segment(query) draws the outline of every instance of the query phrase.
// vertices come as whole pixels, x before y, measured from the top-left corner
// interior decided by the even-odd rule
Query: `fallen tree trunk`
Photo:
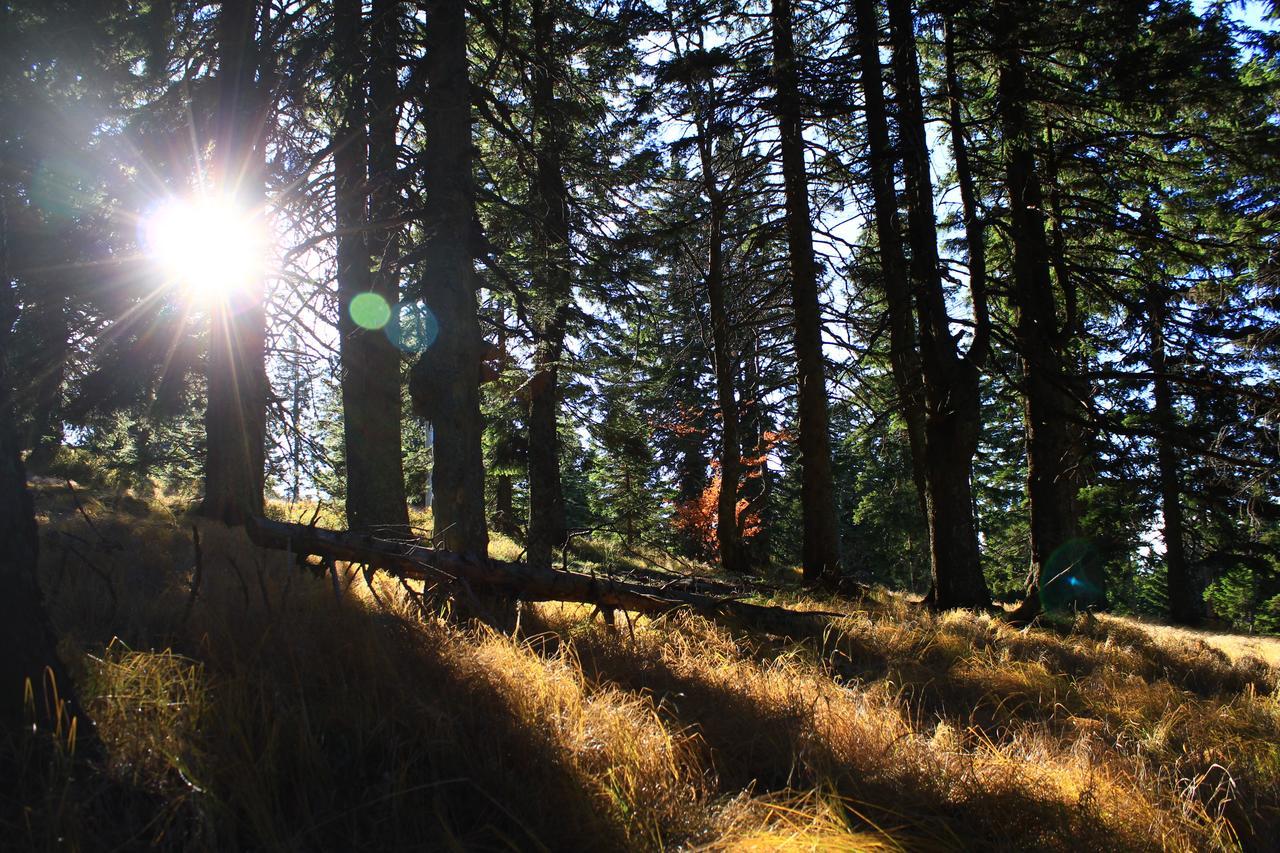
[[[246,523],[250,540],[262,547],[291,550],[294,554],[365,564],[402,578],[455,587],[532,602],[553,601],[593,604],[606,614],[618,609],[653,616],[685,609],[731,627],[749,629],[797,639],[821,632],[830,618],[839,618],[839,613],[791,610],[783,607],[760,605],[664,586],[655,586],[553,569],[536,569],[526,564],[462,555],[413,543],[391,541],[367,535],[253,517]]]

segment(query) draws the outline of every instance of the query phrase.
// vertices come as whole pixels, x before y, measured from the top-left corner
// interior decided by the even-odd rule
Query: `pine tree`
[[[265,373],[265,317],[263,283],[260,279],[233,290],[226,300],[216,303],[211,320],[206,427],[205,493],[201,513],[234,525],[262,512],[265,474],[266,410],[269,391]],[[264,201],[265,140],[261,131],[271,110],[264,79],[270,49],[259,41],[259,24],[264,11],[254,0],[225,0],[218,13],[218,93],[214,177],[219,192],[243,210],[245,215],[262,220]]]
[[[780,153],[785,193],[797,367],[799,463],[802,469],[803,567],[805,580],[810,583],[834,583],[840,574],[840,547],[832,467],[818,275],[813,250],[813,224],[809,204],[802,105],[793,32],[793,10],[790,0],[772,0],[770,11],[776,93],[774,103],[780,134]]]
[[[422,271],[415,292],[434,317],[439,334],[413,365],[409,386],[416,413],[431,422],[435,438],[432,476],[433,508],[436,536],[450,551],[486,555],[488,538],[484,506],[484,482],[479,384],[482,342],[477,316],[477,283],[473,259],[475,208],[472,169],[472,128],[466,18],[462,6],[441,0],[428,4],[426,54],[423,61],[428,90],[422,118],[426,139],[422,154],[424,182],[429,213],[423,224]]]
[[[399,61],[396,40],[398,8],[375,10],[376,45],[373,24],[367,25],[358,0],[339,0],[334,7],[334,59],[339,111],[333,146],[339,314],[346,471],[346,515],[351,529],[408,528],[408,519],[402,462],[400,356],[384,330],[399,302],[392,220],[397,219],[395,129]],[[376,80],[377,108],[387,115],[376,115],[371,108]],[[375,270],[370,246],[379,245]]]

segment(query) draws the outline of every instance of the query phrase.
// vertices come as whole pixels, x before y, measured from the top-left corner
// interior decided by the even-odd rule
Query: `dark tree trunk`
[[[747,570],[748,555],[744,547],[738,508],[743,472],[743,452],[736,378],[738,361],[733,344],[732,324],[728,307],[724,244],[724,228],[727,206],[717,172],[715,155],[718,95],[712,83],[704,90],[702,82],[686,82],[686,92],[692,106],[702,190],[708,208],[706,220],[707,260],[704,279],[708,298],[712,338],[712,365],[716,383],[716,402],[720,421],[719,478],[716,513],[716,536],[721,566],[726,572],[741,573]]]
[[[529,385],[529,438],[528,457],[529,491],[528,563],[536,568],[550,568],[554,549],[564,544],[567,534],[560,466],[558,427],[560,401],[559,374],[571,288],[570,232],[568,194],[562,167],[564,118],[557,108],[555,89],[562,60],[557,54],[555,39],[556,18],[553,5],[558,0],[533,0],[532,9],[534,52],[532,104],[535,131],[534,154],[536,169],[534,193],[536,215],[535,230],[537,253],[533,273],[535,293],[538,299],[535,324],[534,375]]]
[[[482,344],[477,314],[477,285],[471,248],[475,210],[472,180],[471,108],[464,4],[438,0],[426,3],[427,36],[424,62],[429,91],[422,116],[427,138],[422,158],[428,210],[424,228],[427,234],[419,294],[438,322],[438,337],[419,357],[411,372],[410,391],[416,413],[432,422],[434,428],[433,511],[436,538],[451,550],[485,556],[488,540],[485,516],[482,444],[483,423],[480,409],[479,386]]]
[[[938,607],[988,607],[991,601],[983,573],[973,508],[972,463],[981,430],[978,366],[960,354],[952,334],[939,267],[936,219],[912,14],[909,0],[889,0],[894,72],[900,115],[900,143],[906,181],[912,281],[920,334],[920,357],[925,399],[925,453],[931,562],[933,578],[932,603]]]
[[[864,96],[872,193],[883,286],[889,321],[890,362],[909,441],[912,469],[922,517],[927,517],[926,475],[924,461],[924,394],[917,347],[911,288],[902,243],[894,175],[894,153],[890,139],[879,50],[880,21],[874,0],[854,0],[860,59],[860,81]]]
[[[750,353],[743,356],[744,372],[741,384],[744,431],[742,449],[744,457],[753,457],[750,465],[744,467],[741,496],[747,503],[747,511],[759,521],[756,534],[743,543],[748,564],[766,564],[771,551],[770,530],[770,502],[772,478],[768,463],[770,439],[767,433],[771,430],[768,414],[762,402],[765,391],[760,369],[759,341],[757,337],[749,343]]]
[[[705,276],[711,323],[713,368],[716,381],[717,405],[721,423],[720,438],[720,485],[717,501],[716,531],[721,566],[726,572],[743,573],[747,568],[738,515],[739,494],[742,477],[742,446],[736,384],[737,360],[732,343],[732,329],[727,302],[724,248],[724,226],[726,204],[717,176],[712,133],[716,96],[690,85],[687,90],[693,103],[702,188],[707,201],[707,264]]]
[[[634,504],[632,500],[632,478],[629,464],[624,470],[624,482],[623,491],[627,498],[626,503],[627,508],[624,512],[624,527],[623,538],[624,544],[629,548],[633,545],[635,537],[635,520],[634,513],[631,508]]]
[[[1163,524],[1162,537],[1165,545],[1166,585],[1170,619],[1177,623],[1194,624],[1204,615],[1202,596],[1193,581],[1186,554],[1178,454],[1171,435],[1178,425],[1169,378],[1165,336],[1167,305],[1159,284],[1153,282],[1148,287],[1147,302],[1150,342],[1150,368],[1155,377],[1153,392],[1154,403],[1153,418],[1157,451],[1157,462]]]
[[[686,506],[700,500],[708,484],[708,470],[710,462],[705,442],[705,433],[701,414],[691,422],[683,422],[684,429],[678,431],[675,439],[678,452],[676,467],[677,485],[677,501],[680,506]],[[701,557],[704,553],[706,545],[694,527],[681,525],[677,533],[682,554],[691,557]],[[676,365],[676,374],[673,380],[680,387],[694,387],[698,379],[691,375],[692,362]],[[688,417],[688,409],[680,409],[680,414]]]
[[[495,499],[494,528],[504,534],[511,535],[517,532],[514,510],[514,494],[513,481],[510,474],[503,473],[496,476],[495,485]]]
[[[730,323],[726,303],[723,250],[723,199],[706,170],[711,165],[709,156],[704,155],[703,165],[704,179],[711,193],[708,232],[709,249],[706,282],[709,300],[718,406],[721,419],[720,487],[717,504],[717,536],[722,567],[726,572],[741,573],[747,569],[738,516],[739,491],[742,477],[742,460],[738,402],[735,386],[736,360],[730,338]]]
[[[5,736],[29,729],[32,723],[45,733],[57,730],[61,721],[63,732],[71,718],[77,718],[78,735],[83,742],[93,744],[91,723],[77,705],[75,689],[56,653],[56,637],[49,622],[37,578],[39,538],[31,494],[28,489],[16,427],[8,359],[11,333],[16,315],[8,261],[7,193],[0,187],[0,589],[0,650],[0,730]],[[30,718],[24,698],[28,681],[34,698],[34,719]],[[53,702],[51,683],[56,686],[57,697],[66,703],[61,710]],[[0,773],[12,772],[0,765]]]
[[[38,353],[32,363],[32,398],[30,402],[30,430],[25,445],[30,451],[26,459],[26,467],[38,470],[50,464],[63,441],[63,423],[62,390],[69,353],[68,340],[70,332],[65,284],[54,274],[40,276],[38,297],[26,311],[31,311],[33,332],[38,342]]]
[[[953,21],[948,17],[944,22],[944,51],[948,112],[948,123],[965,233],[969,279],[968,285],[974,313],[974,331],[967,355],[968,360],[980,368],[987,362],[990,346],[990,322],[987,289],[987,274],[985,223],[979,210],[972,166],[970,161],[961,106],[964,100],[956,65]]]
[[[804,642],[830,630],[830,620],[843,614],[819,611],[800,611],[733,600],[734,587],[711,582],[712,593],[708,594],[706,578],[693,579],[701,589],[691,589],[669,582],[670,576],[665,574],[663,586],[559,570],[538,570],[528,565],[451,553],[447,551],[300,524],[285,523],[259,518],[252,521],[248,532],[256,545],[368,565],[400,578],[423,581],[456,595],[470,590],[532,602],[545,601],[579,602],[596,605],[601,611],[624,610],[655,616],[677,610],[693,612],[737,630],[746,629]]]
[[[1050,273],[1051,266],[1042,192],[1036,169],[1035,144],[1038,132],[1027,107],[1030,99],[1016,26],[1017,9],[1005,8],[1005,29],[1001,35],[997,119],[1004,139],[1006,184],[1010,207],[1010,237],[1014,248],[1010,299],[1015,312],[1014,341],[1021,359],[1028,466],[1028,495],[1030,507],[1031,551],[1027,596],[1021,614],[1026,617],[1040,610],[1040,582],[1055,553],[1078,535],[1075,468],[1076,448],[1068,425],[1077,413],[1064,375],[1056,299]]]
[[[395,309],[400,300],[400,223],[403,213],[398,142],[399,110],[403,99],[399,81],[402,64],[400,50],[403,7],[400,0],[373,0],[368,112],[370,245],[374,265],[371,288]],[[378,389],[378,408],[383,418],[376,441],[385,448],[378,469],[384,472],[379,506],[386,509],[389,524],[408,526],[407,503],[403,463],[402,359],[399,350],[381,333],[370,354],[370,368],[380,379]]]
[[[337,0],[334,7],[335,44],[334,49],[340,119],[333,145],[337,244],[337,279],[340,308],[338,320],[342,370],[341,383],[347,480],[346,513],[349,527],[354,530],[408,526],[401,447],[400,361],[398,352],[382,328],[366,328],[375,317],[353,315],[352,302],[363,294],[372,293],[393,307],[399,299],[388,227],[383,223],[376,235],[370,231],[370,204],[374,185],[378,188],[376,215],[384,222],[394,216],[395,129],[392,123],[388,141],[385,116],[380,116],[376,183],[370,179],[373,151],[368,125],[374,124],[365,107],[365,42],[361,0]],[[392,77],[393,90],[397,56],[393,42],[390,52],[380,48],[374,67],[390,61],[391,67],[377,72]],[[394,94],[388,93],[384,79],[377,94],[392,101],[377,108],[395,114]],[[370,243],[378,245],[380,270],[374,274],[371,264]],[[387,37],[385,21],[379,21],[380,37]]]
[[[801,499],[803,522],[803,575],[806,583],[835,582],[840,574],[840,546],[829,430],[818,278],[813,245],[800,97],[793,38],[791,0],[772,0],[771,17],[776,93],[774,105],[779,125],[795,330],[794,341],[797,363],[799,431],[797,442],[802,473]]]
[[[200,514],[240,525],[248,515],[260,515],[263,507],[267,400],[269,391],[265,370],[265,323],[263,282],[260,276],[230,291],[212,310],[207,384],[205,492]],[[214,178],[221,193],[255,217],[261,217],[264,200],[264,102],[256,78],[260,56],[255,37],[258,5],[254,0],[223,0],[218,19],[218,107]]]

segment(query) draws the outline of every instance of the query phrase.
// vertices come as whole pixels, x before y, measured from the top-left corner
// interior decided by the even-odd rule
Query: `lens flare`
[[[421,302],[405,301],[396,305],[394,322],[389,322],[384,331],[390,341],[401,350],[408,353],[421,353],[430,348],[438,336],[440,331],[437,319],[429,307]]]
[[[173,200],[163,203],[150,213],[143,222],[142,239],[147,252],[159,265],[166,277],[198,299],[209,302],[221,301],[249,288],[263,273],[264,225],[250,212],[228,200],[211,198],[193,200]]]
[[[390,322],[392,315],[392,309],[387,300],[378,294],[370,292],[359,293],[351,300],[348,311],[353,322],[358,326],[366,330],[375,331],[383,329]]]

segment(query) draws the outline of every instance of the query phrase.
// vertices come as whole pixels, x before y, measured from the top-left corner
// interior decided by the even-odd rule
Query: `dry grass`
[[[41,494],[47,540],[42,570],[52,609],[111,757],[90,783],[67,785],[68,766],[32,768],[25,816],[0,827],[6,838],[37,848],[151,846],[169,849],[563,849],[845,850],[990,848],[1063,850],[1265,848],[1280,826],[1280,672],[1260,659],[1233,659],[1212,645],[1114,618],[1082,618],[1019,631],[986,614],[931,614],[891,594],[865,604],[787,596],[789,605],[847,613],[823,635],[796,644],[730,631],[687,615],[607,629],[580,606],[525,606],[516,639],[428,614],[397,583],[378,581],[375,596],[358,574],[318,578],[214,525],[201,525],[206,571],[186,620],[192,573],[190,522],[162,507],[132,515],[92,501],[95,534],[56,488]],[[500,540],[494,550],[510,559],[519,546]],[[598,545],[585,559],[620,560]],[[98,537],[126,546],[109,553]]]
[[[1166,625],[1147,620],[1134,619],[1129,620],[1149,631],[1156,637],[1168,641],[1194,644],[1201,642],[1225,652],[1232,660],[1245,661],[1251,658],[1258,659],[1274,667],[1280,667],[1280,637],[1260,635],[1251,635]]]

